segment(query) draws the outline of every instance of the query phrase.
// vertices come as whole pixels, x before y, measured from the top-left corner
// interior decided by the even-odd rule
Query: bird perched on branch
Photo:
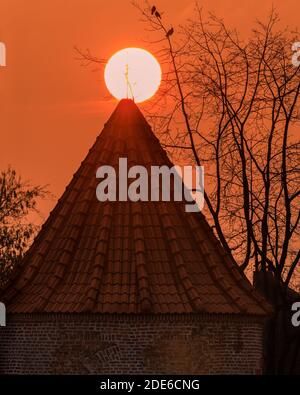
[[[153,16],[156,11],[156,7],[154,5],[151,10],[151,13]]]
[[[155,15],[156,17],[160,19],[161,19],[161,16],[159,12],[157,11],[156,10]]]
[[[167,32],[166,36],[169,37],[174,34],[174,28],[173,27]]]

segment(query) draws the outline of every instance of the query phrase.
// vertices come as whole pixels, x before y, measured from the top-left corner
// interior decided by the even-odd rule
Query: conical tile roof
[[[96,179],[96,170],[102,165],[118,166],[119,158],[128,157],[128,165],[162,165],[173,166],[138,108],[132,100],[122,100],[99,136],[38,235],[25,257],[22,266],[2,297],[9,313],[175,313],[227,313],[265,315],[269,310],[269,306],[253,289],[245,276],[241,274],[232,257],[225,254],[202,213],[186,213],[182,202],[109,202],[101,203],[97,200],[95,190],[100,181]]]

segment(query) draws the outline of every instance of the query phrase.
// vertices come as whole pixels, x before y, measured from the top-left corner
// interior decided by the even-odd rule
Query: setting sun
[[[152,97],[158,89],[161,82],[161,68],[158,62],[154,56],[146,50],[138,48],[127,48],[117,52],[111,57],[106,66],[104,75],[106,85],[110,93],[117,99],[129,98],[134,99],[137,103],[142,102]]]

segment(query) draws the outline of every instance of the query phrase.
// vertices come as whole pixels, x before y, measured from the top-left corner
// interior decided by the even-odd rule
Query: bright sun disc
[[[111,57],[106,66],[104,76],[106,85],[111,94],[116,98],[120,100],[126,98],[134,99],[136,103],[142,102],[150,98],[155,94],[159,87],[161,82],[161,68],[155,57],[146,50],[138,48],[126,48],[116,53]]]

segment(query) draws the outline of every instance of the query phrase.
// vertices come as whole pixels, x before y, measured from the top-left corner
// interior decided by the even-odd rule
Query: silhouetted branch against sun
[[[299,196],[296,180],[295,158],[299,153],[299,146],[295,145],[290,131],[299,123],[299,68],[294,67],[291,61],[290,45],[294,38],[287,30],[279,30],[277,26],[278,16],[273,8],[266,22],[257,22],[250,37],[243,41],[236,30],[228,28],[223,20],[212,14],[205,20],[202,10],[197,5],[194,18],[176,30],[166,22],[166,16],[157,6],[146,1],[144,7],[134,0],[133,5],[139,10],[150,31],[156,38],[152,43],[164,66],[163,83],[154,103],[150,104],[154,129],[159,132],[165,147],[176,151],[177,156],[191,160],[200,166],[204,163],[210,190],[204,193],[208,214],[223,247],[228,254],[234,253],[244,271],[252,266],[278,272],[288,286],[299,263],[299,255],[290,253],[298,232],[299,218],[297,207]],[[89,50],[83,51],[75,47],[76,51],[84,66],[95,63],[103,65],[108,61],[92,55]],[[125,87],[125,96],[135,98],[133,84],[129,76],[130,69],[128,63],[121,74],[122,83]]]
[[[299,228],[299,211],[296,207],[294,197],[299,197],[299,187],[294,158],[299,158],[299,146],[291,132],[299,123],[299,67],[293,66],[291,59],[291,45],[297,38],[292,32],[278,27],[278,16],[273,8],[266,22],[257,22],[250,37],[246,40],[241,39],[238,31],[227,27],[224,21],[212,14],[204,18],[202,9],[197,5],[194,18],[180,28],[176,28],[176,41],[174,41],[174,28],[167,27],[166,16],[155,6],[146,1],[144,7],[138,2],[133,2],[155,38],[153,43],[164,57],[166,67],[169,63],[169,71],[164,75],[162,87],[156,105],[162,104],[159,109],[159,117],[152,116],[166,148],[176,150],[176,155],[182,154],[187,159],[206,166],[206,184],[211,185],[205,198],[209,216],[223,247],[229,254],[233,253],[245,271],[254,265],[257,270],[264,269],[278,273],[287,287],[299,263],[299,254],[293,252]],[[164,103],[168,96],[169,107]]]
[[[81,66],[86,67],[87,67],[93,64],[105,65],[107,63],[107,59],[101,58],[99,58],[91,54],[90,50],[88,48],[84,50],[81,49],[76,46],[74,46],[74,50],[76,54],[75,60],[77,60],[81,62]],[[99,71],[99,69],[97,69],[93,71]]]

